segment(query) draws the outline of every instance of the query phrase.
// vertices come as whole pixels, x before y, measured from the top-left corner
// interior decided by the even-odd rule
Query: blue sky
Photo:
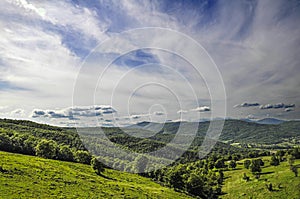
[[[258,119],[268,117],[275,117],[285,119],[299,119],[300,87],[299,69],[300,61],[300,2],[295,0],[287,1],[274,0],[198,1],[132,1],[128,0],[116,1],[58,1],[5,0],[0,2],[0,37],[0,117],[29,119],[63,125],[78,123],[84,125],[93,119],[106,126],[119,124],[124,125],[145,120],[157,121],[174,120],[186,120],[191,121],[212,117],[212,111],[219,111],[212,109],[211,98],[211,89],[207,87],[207,79],[212,79],[216,75],[210,65],[199,57],[199,64],[204,65],[206,77],[197,73],[194,66],[182,57],[174,52],[178,49],[184,50],[187,54],[194,55],[205,53],[210,56],[220,73],[226,93],[225,97],[216,95],[216,102],[226,101],[226,117]],[[119,33],[150,27],[162,28],[154,34],[143,33],[136,42]],[[185,35],[203,47],[203,52],[195,52],[191,47],[188,40],[183,40],[178,37],[163,34],[163,28]],[[80,76],[84,84],[77,87],[79,99],[74,100],[73,90]],[[221,95],[222,89],[216,82],[212,82],[213,91]],[[155,45],[162,44],[170,41],[169,50],[155,48]],[[102,44],[114,38],[114,45],[104,49]],[[142,48],[141,43],[142,39],[148,42],[149,48]],[[105,63],[113,57],[116,58],[107,69]],[[121,48],[135,50],[120,54]],[[102,80],[97,74],[104,70]],[[91,113],[96,112],[97,118],[91,117]],[[91,99],[84,97],[89,95],[95,97]]]

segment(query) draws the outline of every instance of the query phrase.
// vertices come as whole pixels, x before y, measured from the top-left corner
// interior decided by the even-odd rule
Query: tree
[[[232,160],[229,162],[229,167],[234,169],[235,167],[236,169],[237,163],[236,165],[236,161]]]
[[[243,176],[243,181],[244,179],[247,183],[250,179],[246,174],[247,173],[244,173]]]
[[[1,133],[0,136],[0,150],[7,151],[11,152],[12,150],[12,146],[10,138],[7,134]]]
[[[36,154],[38,156],[45,158],[51,159],[55,159],[57,154],[57,143],[55,141],[51,140],[42,139],[37,145],[35,148]]]
[[[97,175],[100,175],[103,171],[104,173],[104,165],[95,157],[93,157],[91,161],[91,166]]]
[[[90,164],[92,157],[90,153],[86,151],[80,150],[79,150],[75,152],[75,160],[80,163],[86,164]]]
[[[277,166],[280,164],[279,159],[273,154],[271,158],[270,165]]]
[[[215,164],[215,168],[225,168],[225,165],[224,160],[225,159],[221,158],[217,160]]]
[[[280,150],[276,152],[276,156],[277,156],[280,162],[284,161],[283,160],[283,156],[284,158],[285,152],[282,150]]]
[[[295,175],[296,178],[298,175],[298,170],[297,166],[290,166],[290,169]]]
[[[290,155],[287,156],[289,157],[287,157],[289,165],[292,166],[294,164],[294,160],[295,160],[294,156]]]
[[[249,169],[251,162],[250,160],[245,160],[244,163],[244,167],[247,169]]]
[[[31,155],[35,155],[35,148],[37,144],[37,139],[33,136],[30,135],[24,142],[24,146],[23,150],[25,154]]]
[[[250,168],[252,173],[260,173],[261,171],[260,161],[258,159],[254,159],[251,161]]]
[[[300,148],[294,148],[291,154],[292,155],[296,158],[294,159],[300,159]]]
[[[70,146],[64,145],[63,145],[59,147],[58,155],[58,159],[60,160],[67,161],[72,161],[74,160],[74,156],[72,150],[68,147]]]
[[[259,158],[258,160],[257,158],[258,163],[260,166],[264,166],[264,164],[263,160]]]
[[[189,176],[185,184],[186,184],[186,191],[191,194],[196,195],[202,195],[203,189],[205,183],[203,178],[201,174],[200,174],[195,171],[189,175]]]
[[[266,186],[269,191],[273,191],[273,187],[272,183],[268,183],[270,184],[266,184]]]
[[[167,180],[170,186],[174,188],[175,189],[182,189],[184,186],[184,176],[187,176],[185,175],[184,175],[187,171],[185,166],[181,164],[180,164],[175,167],[175,168],[168,170],[167,176]]]

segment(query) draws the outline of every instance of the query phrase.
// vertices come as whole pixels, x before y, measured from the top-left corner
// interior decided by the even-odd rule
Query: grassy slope
[[[4,152],[0,152],[0,166],[7,171],[0,172],[0,198],[189,198],[189,196],[179,193],[153,182],[149,179],[138,176],[140,175],[126,173],[108,169],[103,173],[104,177],[98,176],[93,172],[90,166],[81,164],[51,160],[29,156]]]
[[[224,173],[226,178],[222,191],[227,193],[220,198],[228,198],[232,199],[237,198],[261,198],[265,199],[270,198],[280,198],[284,199],[289,198],[294,199],[292,198],[299,199],[300,197],[300,176],[296,177],[294,175],[289,169],[289,166],[287,162],[282,162],[278,167],[270,166],[269,165],[270,156],[263,159],[266,166],[262,170],[262,174],[259,180],[255,179],[249,170],[245,169],[242,164],[238,165],[237,169],[232,171],[228,171]],[[271,192],[267,190],[265,183],[272,183],[273,187],[275,190]],[[242,179],[244,172],[249,176],[251,180],[247,182]],[[294,164],[300,164],[300,160],[296,160]],[[279,184],[281,184],[281,188],[277,188]],[[240,161],[241,164],[244,161]]]

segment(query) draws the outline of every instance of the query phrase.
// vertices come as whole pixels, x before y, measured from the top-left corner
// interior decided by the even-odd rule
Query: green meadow
[[[224,199],[247,198],[258,198],[267,199],[265,198],[300,199],[300,177],[295,177],[294,173],[289,168],[288,162],[282,162],[277,166],[270,166],[270,157],[264,157],[263,160],[265,162],[265,166],[262,167],[262,171],[259,179],[256,179],[249,169],[244,168],[243,163],[244,160],[239,161],[236,169],[224,172],[225,178],[224,185],[222,186],[222,190],[225,194],[220,197]],[[269,191],[265,185],[272,183],[273,191]],[[251,178],[247,183],[243,178],[244,173]],[[295,160],[295,165],[300,164],[300,160]]]
[[[83,164],[59,161],[24,155],[9,153],[0,151],[0,198],[87,198],[174,198],[191,198],[191,197],[155,183],[151,179],[142,177],[138,175],[109,169],[106,169],[101,176],[96,175],[91,167]]]

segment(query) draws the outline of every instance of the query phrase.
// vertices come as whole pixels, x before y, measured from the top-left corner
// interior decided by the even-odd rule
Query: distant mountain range
[[[247,119],[240,119],[247,122],[254,122],[260,124],[280,124],[284,122],[286,122],[286,120],[282,120],[274,118],[266,118],[257,120]]]
[[[259,120],[239,120],[229,119],[225,120],[223,129],[221,134],[218,138],[219,140],[232,143],[236,142],[249,143],[254,143],[277,144],[285,141],[288,139],[300,139],[300,121],[291,121],[281,120],[273,118],[266,118]],[[139,131],[145,130],[144,133],[151,132],[151,134],[159,133],[162,134],[177,134],[179,127],[187,134],[197,131],[197,136],[205,136],[210,123],[210,121],[204,121],[202,122],[169,122],[165,123],[143,122],[133,125],[124,128],[129,129],[141,130]],[[218,122],[213,120],[212,122]]]

